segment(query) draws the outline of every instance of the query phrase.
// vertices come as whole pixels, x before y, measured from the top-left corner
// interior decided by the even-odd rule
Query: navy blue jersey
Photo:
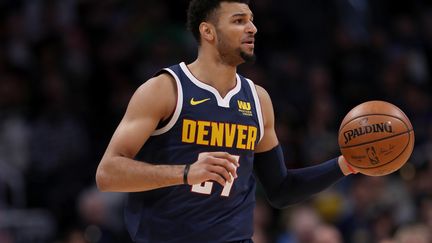
[[[233,155],[238,156],[240,165],[237,169],[238,178],[224,187],[217,183],[209,181],[199,185],[179,185],[143,192],[129,193],[125,211],[125,219],[128,230],[133,240],[139,242],[185,242],[192,243],[196,242],[217,243],[251,239],[253,232],[253,212],[255,204],[255,179],[253,173],[253,165],[254,149],[263,135],[263,126],[261,109],[254,84],[240,75],[236,75],[237,79],[236,85],[225,97],[221,97],[216,89],[198,80],[193,76],[184,62],[163,70],[173,76],[177,85],[177,103],[176,108],[172,116],[166,124],[155,131],[139,152],[136,159],[155,164],[190,164],[197,160],[200,153],[215,151],[225,151]]]

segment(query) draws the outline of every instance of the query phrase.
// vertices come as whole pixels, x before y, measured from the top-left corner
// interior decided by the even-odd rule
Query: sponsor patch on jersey
[[[243,101],[239,100],[237,100],[238,107],[238,111],[242,113],[243,115],[247,116],[251,116],[253,115],[251,110],[251,106],[250,102]]]

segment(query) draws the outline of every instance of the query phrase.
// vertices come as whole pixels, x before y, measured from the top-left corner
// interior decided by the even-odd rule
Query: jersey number
[[[212,189],[213,185],[214,182],[207,181],[200,184],[196,184],[192,185],[192,192],[194,192],[204,194],[211,194]],[[230,182],[226,181],[225,185],[221,193],[221,196],[228,197],[230,193],[234,181],[234,177],[233,177],[230,172],[230,175],[232,182]],[[239,161],[239,156],[235,156],[236,160]]]

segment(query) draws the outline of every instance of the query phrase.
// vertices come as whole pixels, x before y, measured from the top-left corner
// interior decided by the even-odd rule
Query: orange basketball
[[[345,117],[342,122],[339,130],[338,139],[340,149],[342,154],[350,165],[356,170],[363,174],[374,176],[380,176],[389,174],[401,168],[408,160],[413,150],[414,144],[414,132],[411,123],[405,114],[397,107],[390,103],[382,101],[368,101],[353,108]]]

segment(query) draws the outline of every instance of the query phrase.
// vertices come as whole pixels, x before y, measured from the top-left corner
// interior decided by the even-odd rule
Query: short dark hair
[[[221,2],[233,2],[244,3],[249,5],[249,0],[191,0],[188,7],[187,16],[187,27],[192,33],[194,37],[200,45],[200,38],[199,25],[204,21],[208,21],[211,16],[215,10],[219,8]]]

